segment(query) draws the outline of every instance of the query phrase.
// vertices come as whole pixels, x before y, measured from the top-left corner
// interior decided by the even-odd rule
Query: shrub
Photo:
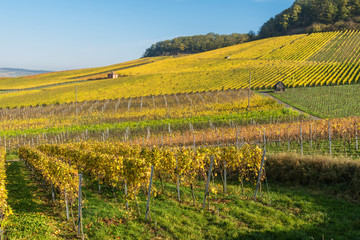
[[[309,185],[314,185],[319,186],[323,185],[332,186],[341,186],[343,193],[351,193],[351,198],[358,200],[360,199],[360,163],[352,159],[342,158],[336,158],[328,156],[301,156],[294,154],[282,153],[268,157],[266,164],[267,175],[269,179],[281,182],[285,182],[294,184]]]

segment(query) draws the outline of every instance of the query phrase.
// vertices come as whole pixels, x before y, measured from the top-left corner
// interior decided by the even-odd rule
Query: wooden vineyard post
[[[54,205],[55,203],[55,194],[53,184],[54,183],[50,182],[51,183],[51,187],[52,201]]]
[[[143,100],[143,96],[141,96],[140,107],[140,112],[142,112]]]
[[[64,193],[65,197],[65,201],[66,213],[67,220],[68,222],[70,218],[69,217],[69,212],[68,203],[67,192],[65,188]]]
[[[224,146],[224,133],[222,131],[221,142],[221,146]]]
[[[128,104],[128,111],[126,112],[130,112],[130,110],[132,98],[130,96]]]
[[[165,103],[165,106],[168,110],[168,105],[166,97],[166,95],[163,95]]]
[[[290,152],[290,141],[289,128],[288,129],[287,139],[288,145],[287,143],[288,147],[288,152]]]
[[[82,199],[81,195],[82,191],[81,190],[82,174],[79,174],[79,185],[78,202],[78,236],[81,236],[82,239],[84,239],[83,227],[82,212]]]
[[[237,126],[235,126],[236,136],[236,146],[237,150],[239,147],[239,138],[238,133]]]
[[[147,127],[147,143],[149,141],[150,137],[150,127]]]
[[[331,126],[329,121],[328,124],[328,131],[329,145],[329,154],[332,155],[332,147],[331,132]]]
[[[99,178],[100,180],[99,175],[98,173],[98,175],[98,192],[100,196],[101,194],[101,186]]]
[[[99,195],[101,195],[101,186],[100,181],[98,181]]]
[[[356,122],[355,123],[355,148],[357,152],[359,150],[358,145],[358,126]]]
[[[147,220],[150,215],[150,203],[151,191],[153,178],[154,166],[153,164],[151,167],[150,183],[149,181],[148,195],[146,209],[145,217],[145,221],[147,221]]]
[[[303,156],[303,140],[302,131],[302,127],[300,124],[300,137],[301,151],[301,156]]]
[[[345,130],[343,137],[344,139],[343,144],[344,142],[344,149],[345,157],[347,157],[346,144],[347,134]]]
[[[152,95],[152,99],[153,105],[154,110],[156,110],[155,99],[154,95]]]
[[[126,207],[126,210],[129,211],[129,206],[127,198],[128,198],[127,183],[127,182],[125,179],[124,186],[125,195],[126,205],[125,203]]]
[[[264,127],[263,132],[263,148],[265,152],[266,149],[266,131]]]
[[[262,172],[263,167],[265,158],[266,151],[264,149],[264,153],[263,154],[260,168],[257,182],[254,196],[254,200],[256,200],[257,192],[260,184]]]
[[[226,177],[227,173],[227,163],[225,159],[224,162],[224,170],[223,174],[224,174],[223,191],[225,195],[227,191],[227,175]]]
[[[177,180],[176,186],[177,188],[177,196],[179,203],[180,201],[180,177],[178,173],[177,174],[176,176]],[[178,172],[178,159],[176,156],[176,172]]]
[[[281,146],[281,129],[279,126],[279,129],[278,133],[279,131],[278,138],[278,144],[280,148]]]
[[[177,196],[179,203],[181,201],[180,196],[180,178],[178,174],[177,175]]]
[[[215,134],[218,147],[220,143],[219,144],[219,139],[217,131],[217,128],[215,128]]]
[[[174,92],[174,96],[177,103],[180,108],[180,102],[178,97]]]
[[[172,133],[171,129],[171,126],[169,122],[168,124],[168,129],[170,137]]]
[[[206,198],[208,194],[209,196],[209,187],[210,181],[212,170],[212,168],[214,160],[214,156],[211,156],[211,160],[208,174],[207,182],[206,184],[204,197],[203,206],[202,208],[204,209],[206,204]]]
[[[312,123],[310,123],[310,147],[312,153]]]
[[[191,190],[193,201],[194,206],[196,206],[196,201],[194,191],[194,186],[192,182],[190,185],[191,186]]]

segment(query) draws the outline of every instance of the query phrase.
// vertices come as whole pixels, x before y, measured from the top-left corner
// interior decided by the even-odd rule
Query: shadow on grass
[[[111,189],[102,188],[103,192],[100,197],[97,193],[96,184],[87,184],[87,207],[84,211],[86,230],[90,239],[115,239],[119,237],[123,239],[151,239],[155,237],[167,239],[320,239],[339,239],[343,240],[352,239],[360,239],[360,206],[331,195],[326,188],[312,188],[279,184],[273,183],[271,192],[272,202],[271,206],[263,199],[256,202],[252,200],[253,192],[253,186],[246,187],[245,198],[241,197],[240,193],[234,185],[229,186],[233,196],[222,196],[219,192],[220,202],[212,199],[211,211],[201,209],[201,204],[203,197],[203,186],[197,188],[195,194],[197,201],[197,206],[193,208],[190,189],[186,187],[181,187],[181,194],[182,200],[179,204],[176,199],[176,185],[165,183],[166,193],[151,199],[152,224],[144,221],[144,217],[146,201],[146,195],[142,193],[139,197],[141,216],[134,218],[137,211],[133,203],[130,208],[132,218],[127,216],[124,203],[120,192],[115,193],[118,197],[115,203]],[[153,186],[160,190],[159,182],[155,182]]]
[[[74,231],[70,223],[65,221],[65,217],[60,215],[59,206],[53,206],[50,199],[50,194],[43,188],[40,185],[33,175],[26,167],[24,161],[13,161],[8,163],[6,172],[7,174],[7,183],[6,187],[8,191],[8,202],[13,210],[14,214],[9,218],[9,222],[5,229],[5,235],[6,239],[16,239],[20,240],[25,239],[40,239],[42,240],[49,239],[53,240],[58,239],[75,239]]]
[[[6,187],[8,191],[8,202],[12,208],[16,213],[42,212],[45,209],[41,202],[37,200],[34,196],[35,192],[39,191],[38,187],[31,179],[30,172],[26,170],[23,162],[19,161],[12,161],[8,166],[6,171],[7,177],[7,185]]]
[[[331,188],[325,187],[324,188],[295,186],[286,184],[273,183],[272,200],[272,204],[270,207],[267,202],[255,202],[251,200],[243,201],[234,201],[227,217],[240,220],[245,225],[247,229],[240,230],[230,229],[225,230],[221,239],[285,239],[338,239],[342,240],[353,239],[360,239],[360,207],[358,203],[353,203],[337,197],[331,194]],[[219,224],[220,229],[227,229]]]
[[[151,211],[153,222],[144,222],[146,199],[145,193],[139,194],[139,200],[141,216],[137,216],[137,211],[134,202],[130,203],[130,214],[126,211],[122,192],[117,190],[113,193],[112,188],[103,186],[101,196],[97,192],[97,183],[87,182],[84,186],[85,199],[84,216],[84,230],[89,239],[209,239],[335,239],[360,239],[360,208],[358,204],[351,203],[331,195],[325,187],[305,187],[271,183],[272,206],[268,205],[267,201],[256,202],[252,200],[254,186],[245,187],[245,198],[240,195],[240,189],[234,184],[229,184],[228,189],[232,196],[223,196],[219,192],[220,201],[211,200],[211,211],[201,209],[201,204],[204,192],[203,185],[198,186],[195,190],[197,206],[193,208],[191,194],[188,187],[181,186],[181,204],[176,201],[176,185],[165,183],[165,193],[151,198]],[[28,239],[29,234],[38,234],[31,239],[73,239],[70,228],[66,231],[66,226],[60,222],[58,215],[50,205],[50,195],[40,188],[22,162],[11,162],[7,169],[8,178],[9,202],[16,213],[21,213],[17,222],[10,230],[9,239]],[[34,221],[38,213],[42,213],[42,218]],[[159,182],[155,182],[154,187],[161,189]]]

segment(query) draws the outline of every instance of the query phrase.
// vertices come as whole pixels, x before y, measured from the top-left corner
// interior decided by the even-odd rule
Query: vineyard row
[[[0,148],[0,239],[3,239],[3,229],[8,216],[12,214],[12,211],[10,207],[7,202],[8,196],[7,191],[5,187],[6,183],[5,158],[6,154],[6,152],[4,148]]]

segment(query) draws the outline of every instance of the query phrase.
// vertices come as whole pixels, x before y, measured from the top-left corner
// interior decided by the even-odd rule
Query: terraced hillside
[[[289,87],[334,85],[359,83],[359,71],[360,31],[344,31],[286,36],[259,40],[198,54],[184,56],[147,58],[106,67],[60,72],[27,77],[0,80],[0,89],[21,89],[32,88],[32,90],[17,92],[9,92],[0,96],[1,107],[8,107],[55,103],[71,102],[75,100],[75,85],[78,85],[78,101],[128,97],[136,97],[153,95],[194,92],[199,91],[246,88],[249,84],[249,77],[251,72],[251,88],[256,89],[271,88],[277,81],[282,81]],[[121,77],[117,79],[106,79],[106,73],[115,70]]]

